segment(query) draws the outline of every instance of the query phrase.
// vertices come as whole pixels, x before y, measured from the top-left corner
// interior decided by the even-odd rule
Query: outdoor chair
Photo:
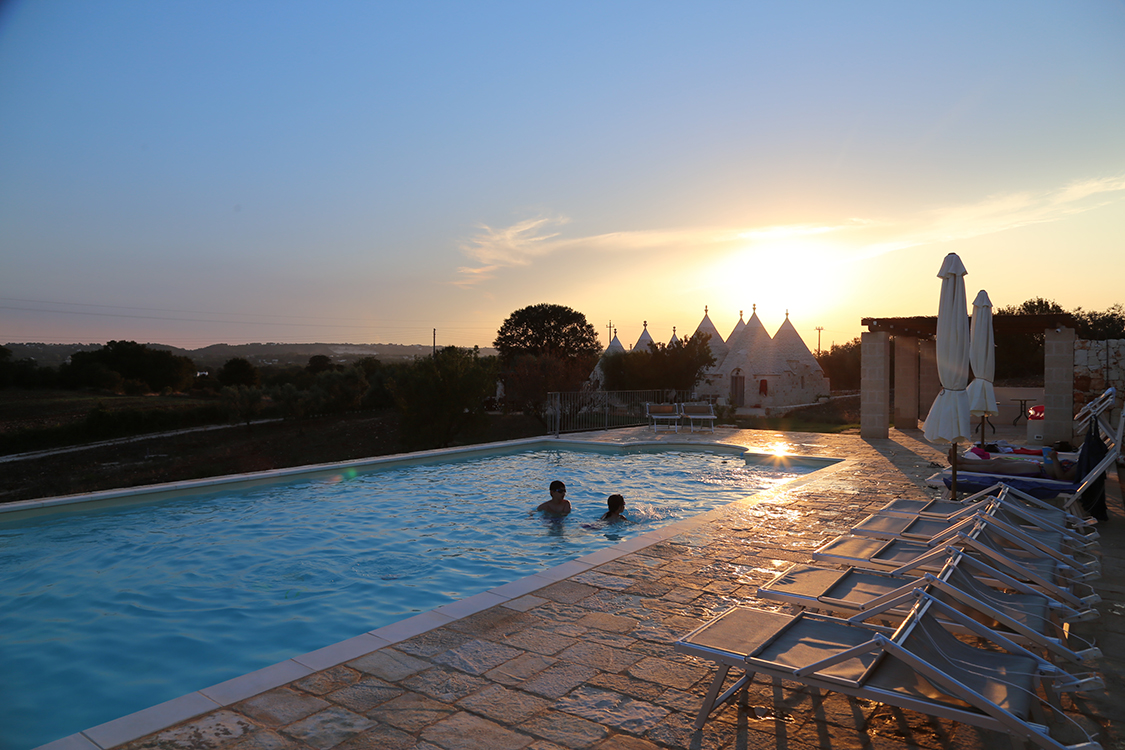
[[[646,403],[646,414],[652,427],[654,432],[658,432],[661,424],[672,428],[678,433],[681,414],[680,411],[680,405],[675,403],[669,404],[664,404]]]
[[[977,530],[959,530],[955,535],[934,546],[899,540],[881,540],[851,535],[845,535],[827,543],[812,553],[813,561],[843,566],[899,572],[935,573],[940,570],[950,550],[959,549],[1005,574],[1077,609],[1086,609],[1102,600],[1088,585],[1080,580],[1081,574],[1075,569],[1052,557],[1014,556],[1011,549],[1002,549],[995,544],[990,535]]]
[[[1068,550],[1060,534],[1051,532],[1023,529],[1011,525],[996,516],[980,514],[962,520],[955,524],[919,518],[910,530],[910,535],[894,533],[893,526],[902,524],[904,519],[895,516],[869,517],[866,526],[856,526],[849,536],[891,542],[900,541],[933,547],[963,534],[988,543],[995,549],[1011,557],[1022,560],[1028,558],[1052,559],[1071,570],[1065,575],[1076,580],[1094,580],[1100,576],[1100,561],[1083,550]]]
[[[883,604],[889,609],[913,598],[916,604],[896,630],[857,621],[803,612],[793,615],[736,606],[676,642],[675,650],[714,662],[719,667],[698,713],[694,728],[701,729],[714,709],[741,692],[745,703],[747,686],[756,675],[836,692],[1000,732],[1049,750],[1100,750],[1093,737],[1058,709],[1057,691],[1097,689],[1103,685],[1095,675],[1071,675],[1004,636],[971,619],[919,588]],[[1085,738],[1085,742],[1068,746],[1051,736],[1043,721],[1045,709],[1071,723]],[[984,649],[967,644],[946,630],[934,614],[959,622],[991,647]],[[719,695],[732,666],[745,671],[725,693]]]
[[[1027,549],[1038,549],[1047,554],[1063,549],[1073,557],[1075,553],[1084,552],[1099,546],[1096,536],[1092,538],[1024,512],[1017,506],[1003,503],[1006,487],[999,498],[968,506],[958,515],[945,518],[938,518],[878,512],[863,519],[851,530],[851,534],[882,539],[901,539],[926,542],[941,538],[959,528],[963,528],[978,521],[1003,531],[1005,538],[1014,538]]]
[[[1097,491],[1098,481],[1108,469],[1114,466],[1121,455],[1123,433],[1125,433],[1125,410],[1123,410],[1116,432],[1108,428],[1103,421],[1098,421],[1107,453],[1077,483],[1052,479],[972,471],[972,460],[959,463],[957,474],[957,487],[959,491],[976,493],[997,483],[1001,483],[1042,500],[1058,498],[1062,508],[1069,513],[1076,515],[1086,515],[1082,502],[1083,497]],[[930,487],[950,487],[952,483],[952,470],[947,468],[928,477],[926,481]],[[1084,442],[1080,454],[1088,448]]]
[[[1096,609],[1079,611],[955,550],[938,574],[910,575],[852,568],[841,570],[796,563],[757,590],[759,597],[784,603],[797,608],[823,611],[846,617],[867,613],[889,599],[898,597],[914,588],[928,587],[931,592],[965,614],[1027,647],[1041,649],[1049,655],[1077,663],[1100,657],[1101,651],[1089,644],[1078,652],[1067,645],[1070,623],[1094,619],[1099,615]],[[890,622],[900,622],[909,612],[909,607],[903,606],[883,611],[877,617]],[[986,585],[977,576],[1001,581],[1008,591]],[[943,624],[954,632],[968,632],[960,623],[943,620]]]
[[[706,402],[701,402],[697,403],[685,403],[681,405],[681,414],[689,421],[690,431],[694,432],[697,421],[701,425],[708,425],[712,434],[714,431],[714,425],[717,418],[711,404]]]
[[[954,519],[974,510],[979,503],[996,499],[1003,503],[1006,507],[1018,509],[1017,514],[1034,519],[1036,524],[1061,528],[1073,528],[1083,535],[1084,540],[1093,541],[1100,536],[1092,527],[1097,523],[1091,519],[1075,515],[1001,482],[997,482],[958,501],[944,500],[917,500],[897,498],[878,510],[878,514],[941,519]]]

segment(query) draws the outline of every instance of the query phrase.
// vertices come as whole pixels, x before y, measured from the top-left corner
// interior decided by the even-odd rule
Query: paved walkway
[[[594,567],[576,566],[576,573],[493,606],[465,604],[467,616],[415,633],[405,629],[400,640],[349,644],[352,652],[324,649],[322,665],[289,675],[263,670],[264,686],[225,701],[222,690],[213,690],[195,718],[170,728],[120,720],[52,744],[54,750],[120,746],[125,750],[375,750],[555,750],[559,748],[650,750],[654,748],[903,749],[983,749],[1007,737],[871,702],[760,680],[751,684],[749,710],[730,705],[715,714],[701,733],[692,733],[692,721],[713,673],[710,664],[673,652],[674,640],[735,604],[777,608],[754,597],[757,587],[790,562],[809,560],[809,553],[894,497],[923,498],[937,495],[922,482],[943,455],[914,432],[892,431],[890,439],[867,441],[854,436],[721,430],[713,435],[660,434],[660,440],[719,440],[766,452],[778,443],[794,454],[847,458],[844,464],[720,510],[692,528]],[[1115,490],[1110,523],[1103,526],[1102,618],[1078,627],[1084,637],[1096,637],[1107,654],[1095,667],[1105,678],[1109,689],[1064,699],[1070,712],[1086,726],[1100,725],[1103,748],[1125,748],[1125,513]],[[639,428],[584,436],[605,441],[653,440],[653,432]]]

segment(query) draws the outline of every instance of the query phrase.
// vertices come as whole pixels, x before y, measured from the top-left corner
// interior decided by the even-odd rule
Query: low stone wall
[[[1118,389],[1113,415],[1114,419],[1118,418],[1125,399],[1125,339],[1119,339],[1103,341],[1090,341],[1078,339],[1074,345],[1074,407],[1076,411],[1110,387]]]

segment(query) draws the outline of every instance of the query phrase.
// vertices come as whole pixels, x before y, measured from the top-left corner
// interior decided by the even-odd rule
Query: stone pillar
[[[861,438],[887,438],[889,434],[890,404],[890,355],[889,334],[885,332],[863,332],[861,336]]]
[[[1076,335],[1073,329],[1064,327],[1059,329],[1048,328],[1045,332],[1044,381],[1044,410],[1043,439],[1046,446],[1058,441],[1073,439],[1074,394],[1074,354]]]
[[[936,347],[936,340],[930,339],[919,341],[919,377],[918,398],[920,418],[924,421],[934,401],[941,390],[941,384],[937,368]]]
[[[917,429],[919,416],[919,394],[918,390],[919,360],[919,340],[915,337],[896,335],[894,341],[894,424],[897,429]]]

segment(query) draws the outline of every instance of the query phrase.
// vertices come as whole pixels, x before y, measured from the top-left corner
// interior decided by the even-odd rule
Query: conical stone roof
[[[729,352],[729,348],[726,342],[720,334],[709,317],[707,309],[705,306],[705,314],[702,320],[697,327],[694,336],[702,334],[710,334],[709,345],[710,349],[715,361],[713,367],[718,367]]]
[[[778,373],[786,370],[793,371],[792,363],[803,364],[815,371],[822,371],[814,356],[805,344],[789,319],[787,312],[786,318],[773,338],[770,368],[771,372]]]
[[[771,338],[758,317],[755,310],[750,320],[746,321],[742,329],[727,342],[729,351],[720,368],[722,372],[729,373],[736,369],[741,369],[744,375],[757,375],[770,374],[770,357],[772,346]]]
[[[634,351],[647,351],[650,343],[653,343],[653,339],[647,330],[647,321],[644,321],[644,328],[641,334],[633,348]]]

